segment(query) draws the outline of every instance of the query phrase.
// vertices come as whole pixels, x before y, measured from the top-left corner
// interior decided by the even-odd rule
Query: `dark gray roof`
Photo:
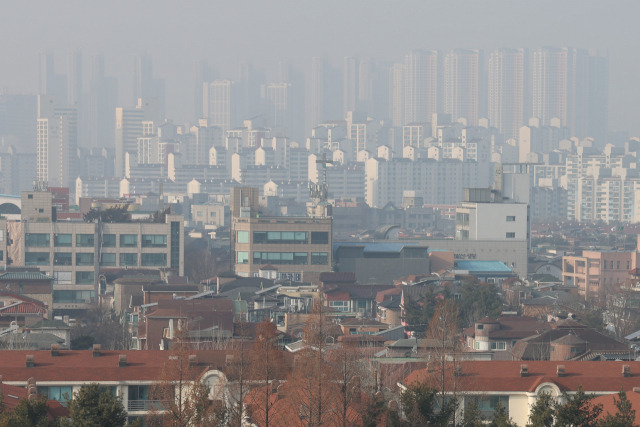
[[[40,272],[28,271],[16,272],[7,272],[0,275],[0,280],[52,280],[52,277]]]

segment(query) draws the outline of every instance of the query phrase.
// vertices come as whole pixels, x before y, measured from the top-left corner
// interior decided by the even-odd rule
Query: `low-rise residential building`
[[[462,361],[457,364],[455,369],[445,370],[445,393],[451,397],[455,393],[460,404],[458,406],[460,413],[471,400],[476,403],[482,415],[490,419],[498,405],[505,408],[509,417],[519,426],[524,427],[528,422],[531,409],[539,397],[544,393],[562,401],[562,393],[572,396],[580,387],[587,395],[592,394],[599,396],[616,394],[621,390],[633,390],[640,374],[640,367],[637,362],[576,362],[532,361],[525,364],[519,361]],[[403,389],[412,384],[425,383],[441,388],[442,381],[441,371],[437,368],[428,370],[422,369],[415,370],[398,385]]]

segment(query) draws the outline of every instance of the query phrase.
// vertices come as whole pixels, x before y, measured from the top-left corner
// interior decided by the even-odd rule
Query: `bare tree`
[[[192,352],[184,339],[185,334],[184,328],[178,331],[174,345],[168,353],[168,359],[163,369],[159,382],[150,388],[151,405],[148,423],[153,426],[169,426],[173,427],[204,426],[212,425],[224,418],[225,410],[212,404],[209,400],[209,390],[200,380],[202,369],[198,367],[191,356]]]
[[[252,412],[252,418],[258,418],[264,421],[264,426],[268,427],[272,422],[274,415],[272,411],[275,401],[273,397],[277,392],[272,385],[277,384],[277,380],[282,377],[284,368],[283,363],[283,359],[277,346],[278,331],[276,325],[268,319],[267,319],[256,326],[256,340],[250,353],[251,376],[256,387],[247,402]]]
[[[249,332],[249,325],[244,321],[236,324],[236,337],[231,344],[232,353],[227,358],[226,366],[227,364],[226,372],[228,380],[227,389],[227,396],[230,424],[234,426],[240,427],[246,415],[243,401],[248,391],[248,380],[250,377],[250,371],[251,363],[249,351],[250,347],[248,340]]]

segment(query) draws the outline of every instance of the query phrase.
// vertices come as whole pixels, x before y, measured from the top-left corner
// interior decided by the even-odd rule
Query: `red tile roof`
[[[617,401],[618,397],[617,393],[609,395],[601,396],[595,398],[591,401],[592,405],[603,404],[603,410],[600,419],[604,419],[608,413],[614,417],[618,410],[614,402],[614,396]],[[634,425],[640,424],[640,393],[625,389],[627,399],[631,402],[632,408],[636,410]]]
[[[561,391],[576,391],[580,385],[585,392],[617,392],[622,389],[631,390],[640,383],[640,362],[583,362],[529,361],[525,363],[528,367],[528,376],[520,376],[521,361],[464,361],[459,363],[461,374],[456,379],[456,387],[461,391],[512,392],[522,391],[535,392],[539,385],[546,382],[556,384]],[[402,381],[407,385],[416,382],[440,381],[439,372],[427,372],[423,368],[412,373]],[[557,376],[557,368],[560,364],[565,366],[566,375],[561,377]],[[630,365],[630,376],[622,376],[623,365]],[[451,381],[451,375],[448,375],[448,381]]]
[[[5,383],[25,383],[31,377],[35,378],[38,383],[51,382],[78,382],[133,381],[152,381],[159,378],[163,368],[169,359],[170,352],[157,350],[135,351],[130,350],[114,351],[102,351],[100,357],[93,357],[92,350],[59,350],[59,356],[52,356],[50,351],[21,351],[0,351],[0,374]],[[195,350],[189,354],[197,354],[198,365],[204,371],[210,366],[216,368],[224,367],[227,350]],[[34,355],[35,367],[26,368],[26,355]],[[119,367],[119,355],[127,355],[127,366]]]

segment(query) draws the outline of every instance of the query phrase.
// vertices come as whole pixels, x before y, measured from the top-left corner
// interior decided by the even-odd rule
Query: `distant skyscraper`
[[[374,62],[371,60],[360,60],[358,71],[359,75],[358,80],[358,99],[357,106],[358,110],[366,112],[371,115],[373,111],[374,94],[373,93],[374,82],[376,77],[376,68]]]
[[[105,76],[104,59],[102,55],[95,55],[90,58],[88,95],[86,112],[88,133],[88,141],[87,145],[90,147],[102,147],[114,149],[114,133],[115,109],[118,103],[118,87],[116,78]]]
[[[346,116],[347,112],[356,110],[358,106],[359,74],[359,62],[357,58],[351,57],[345,57],[343,67],[343,116]]]
[[[272,120],[272,125],[273,131],[276,136],[289,136],[292,126],[292,102],[291,83],[285,82],[267,84],[266,91],[266,97],[267,107]]]
[[[438,106],[438,80],[439,56],[437,51],[413,51],[405,56],[404,70],[403,74],[404,88],[404,124],[418,122],[428,122],[432,114],[437,112]]]
[[[405,107],[404,97],[406,92],[404,81],[404,68],[403,64],[394,64],[390,75],[389,87],[390,85],[391,100],[389,105],[390,109],[389,116],[392,120],[392,125],[395,127],[402,127],[405,123],[404,115]]]
[[[133,101],[135,105],[139,99],[151,100],[152,99],[157,99],[158,110],[161,117],[165,119],[165,83],[163,79],[157,79],[153,77],[153,67],[151,58],[144,55],[137,55],[134,60]]]
[[[519,128],[524,124],[527,117],[524,109],[527,104],[526,89],[527,52],[523,49],[496,49],[490,54],[488,62],[488,116],[491,126],[496,128],[507,138],[517,138]]]
[[[193,94],[194,98],[194,116],[199,119],[204,117],[203,110],[203,83],[213,81],[216,77],[215,71],[211,68],[207,62],[203,60],[194,62],[194,90]]]
[[[313,56],[311,66],[311,77],[309,121],[309,128],[314,128],[325,120],[324,113],[324,85],[326,62],[323,58]]]
[[[309,98],[309,114],[308,123],[306,131],[308,132],[313,128],[326,121],[340,118],[344,107],[342,95],[343,83],[343,79],[340,71],[332,67],[324,58],[318,57],[313,57],[311,65],[310,87]]]
[[[83,59],[81,51],[76,51],[68,55],[67,78],[67,105],[80,105],[82,101],[83,85]]]
[[[547,47],[534,50],[532,57],[532,116],[541,119],[543,126],[548,126],[553,118],[560,119],[561,125],[571,128],[572,124],[569,112],[569,104],[573,96],[575,62],[572,48],[555,48]]]
[[[39,53],[39,90],[38,94],[45,95],[54,96],[60,105],[65,105],[67,93],[66,86],[65,77],[55,73],[54,58],[53,54],[48,52]]]
[[[467,124],[473,126],[477,125],[479,116],[479,100],[481,60],[481,52],[478,50],[454,50],[446,54],[444,61],[444,112],[452,115],[452,120],[456,121],[460,118],[467,118]]]
[[[49,186],[75,188],[75,179],[77,175],[77,108],[56,105],[55,96],[38,95],[37,140],[37,181],[42,182],[47,182]]]
[[[204,83],[203,88],[203,114],[208,120],[210,126],[216,126],[221,128],[223,133],[235,126],[237,119],[236,115],[237,107],[237,91],[236,84],[230,80],[216,80],[209,83]]]
[[[139,99],[135,108],[131,109],[126,109],[121,107],[115,108],[115,177],[125,177],[125,157],[126,153],[137,153],[137,138],[141,137],[145,134],[144,121],[148,128],[153,128],[153,123],[158,121],[159,114],[156,99],[148,100]]]
[[[239,115],[239,120],[243,120],[251,118],[260,114],[263,112],[263,108],[260,95],[260,87],[265,81],[264,74],[260,71],[256,70],[250,63],[240,63],[238,73],[238,98],[239,106],[237,110]]]
[[[37,97],[33,95],[24,95],[0,94],[0,140],[4,141],[4,149],[13,144],[20,153],[36,153],[36,130],[33,124],[37,118]]]

